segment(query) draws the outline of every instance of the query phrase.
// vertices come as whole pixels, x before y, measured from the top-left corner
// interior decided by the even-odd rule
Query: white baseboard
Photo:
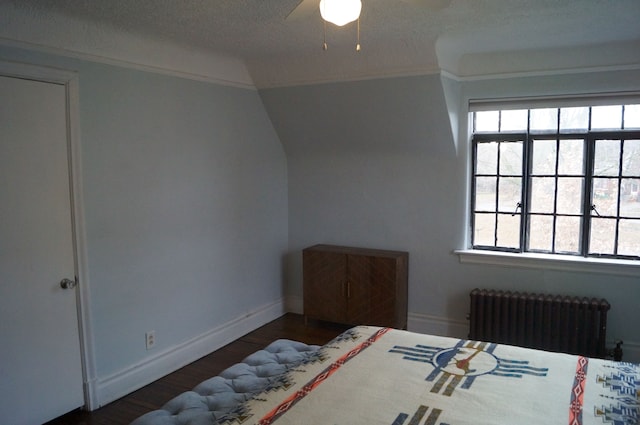
[[[120,398],[222,347],[263,325],[281,316],[286,312],[284,300],[279,300],[273,303],[261,307],[180,344],[169,348],[139,363],[135,364],[109,376],[97,379],[95,383],[97,398],[97,408]]]

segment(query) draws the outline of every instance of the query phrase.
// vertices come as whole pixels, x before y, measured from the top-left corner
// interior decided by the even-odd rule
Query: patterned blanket
[[[347,425],[358,424],[473,425],[606,424],[621,425],[640,424],[640,366],[636,365],[494,344],[426,335],[385,328],[359,326],[345,332],[288,373],[286,377],[237,408],[223,423],[295,425],[313,424]]]

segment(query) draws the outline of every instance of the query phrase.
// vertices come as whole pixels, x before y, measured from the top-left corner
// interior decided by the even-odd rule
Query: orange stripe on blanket
[[[574,382],[572,388],[571,401],[569,411],[569,425],[582,425],[582,416],[586,378],[588,366],[588,358],[580,356],[578,358]]]
[[[383,335],[388,332],[391,328],[382,328],[375,333],[362,343],[354,348],[334,362],[315,377],[299,390],[283,401],[275,408],[264,416],[258,423],[260,425],[268,425],[272,423],[279,417],[285,413],[298,402],[308,395],[312,391],[334,373],[347,362],[359,354],[365,349],[369,347]]]

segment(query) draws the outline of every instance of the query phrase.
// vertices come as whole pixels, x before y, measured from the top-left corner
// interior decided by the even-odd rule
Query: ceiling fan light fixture
[[[338,26],[342,26],[358,19],[360,14],[362,5],[360,0],[321,0],[319,6],[320,12],[323,19]]]

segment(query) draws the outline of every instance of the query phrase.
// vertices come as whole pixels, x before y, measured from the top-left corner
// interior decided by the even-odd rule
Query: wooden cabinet
[[[407,325],[407,300],[408,256],[407,252],[325,245],[316,245],[303,250],[303,280],[305,320],[309,318],[356,325],[360,324],[391,327],[405,329]]]

